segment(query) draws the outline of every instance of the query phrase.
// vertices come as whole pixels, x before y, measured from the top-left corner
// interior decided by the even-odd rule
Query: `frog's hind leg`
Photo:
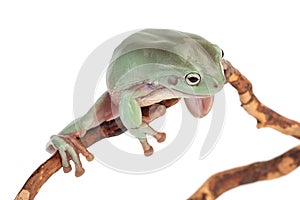
[[[120,103],[120,116],[121,120],[130,133],[139,139],[140,142],[144,151],[144,156],[150,156],[153,152],[153,148],[148,142],[146,135],[150,135],[154,137],[158,142],[162,142],[166,139],[166,134],[162,132],[159,132],[153,129],[149,124],[153,120],[165,114],[167,108],[163,105],[157,104],[152,105],[149,109],[141,109],[137,101],[133,98],[132,94],[124,94]],[[142,117],[142,110],[144,114],[144,112],[148,112],[148,117]]]
[[[80,137],[84,136],[87,131],[114,117],[112,110],[114,109],[113,105],[111,102],[110,96],[108,92],[105,92],[96,102],[85,115],[73,121],[66,127],[57,135],[53,135],[50,140],[47,146],[47,151],[51,153],[58,151],[61,157],[63,168],[65,173],[71,171],[71,166],[69,161],[72,160],[75,165],[75,176],[81,176],[84,172],[80,158],[79,154],[82,154],[89,161],[93,160],[94,156],[89,152],[80,140]]]

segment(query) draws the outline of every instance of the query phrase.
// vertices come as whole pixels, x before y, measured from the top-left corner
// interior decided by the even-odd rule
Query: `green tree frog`
[[[199,36],[190,33],[186,33],[173,30],[159,29],[146,29],[135,33],[124,40],[115,50],[108,68],[106,77],[107,83],[107,91],[102,95],[85,115],[73,121],[58,134],[51,137],[47,150],[51,152],[58,150],[61,156],[63,167],[66,172],[72,170],[68,161],[68,155],[75,164],[77,170],[82,170],[78,152],[91,159],[92,155],[85,149],[77,145],[76,141],[76,137],[82,137],[90,129],[106,121],[119,117],[129,132],[137,138],[141,144],[145,156],[149,156],[153,153],[153,149],[147,140],[146,135],[152,135],[158,142],[162,142],[166,139],[166,134],[155,130],[142,118],[141,107],[150,105],[149,114],[151,121],[165,114],[166,107],[157,103],[163,100],[175,98],[183,98],[188,109],[193,116],[199,118],[204,117],[210,110],[213,104],[214,94],[221,90],[224,84],[225,80],[222,67],[220,62],[223,56],[223,51],[216,45]]]

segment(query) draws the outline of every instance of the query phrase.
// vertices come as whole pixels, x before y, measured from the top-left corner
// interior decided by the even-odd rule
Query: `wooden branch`
[[[15,198],[15,200],[33,200],[37,194],[44,183],[55,173],[62,167],[61,158],[58,152],[57,152],[45,162],[36,169],[29,178],[24,185],[18,194]],[[86,135],[79,139],[83,143],[86,148],[97,142],[105,138],[116,136],[121,134],[127,130],[121,122],[120,118],[116,118],[116,119],[103,123],[97,127],[89,130]],[[159,103],[168,107],[175,105],[180,99],[171,99],[169,100],[165,100]],[[143,107],[142,110],[143,117],[147,118],[149,115],[149,107]]]
[[[214,200],[218,197],[225,192],[238,186],[259,181],[264,180],[269,180],[281,177],[289,173],[295,169],[300,165],[300,145],[295,147],[287,152],[271,160],[263,162],[259,162],[225,171],[215,174],[208,179],[188,200]]]
[[[277,178],[285,175],[297,168],[300,164],[300,146],[298,146],[280,156],[268,161],[255,163],[245,166],[232,169],[218,173],[210,177],[189,199],[192,200],[214,200],[223,193],[231,189],[241,185],[263,180],[267,180]],[[236,69],[231,65],[230,61],[222,60],[225,76],[227,80],[238,92],[242,106],[249,114],[256,118],[258,123],[257,128],[269,127],[291,136],[298,138],[300,138],[300,123],[289,119],[277,113],[260,102],[253,93],[251,82]]]
[[[288,135],[290,135],[299,139],[300,137],[300,123],[296,121],[287,118],[277,113],[260,102],[254,94],[252,88],[251,82],[236,69],[232,66],[230,62],[226,60],[222,60],[222,64],[225,69],[225,75],[227,80],[238,92],[242,106],[248,113],[257,119],[257,128],[269,127]]]

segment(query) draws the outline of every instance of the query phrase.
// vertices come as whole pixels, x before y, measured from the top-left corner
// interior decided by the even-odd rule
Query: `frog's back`
[[[114,51],[107,73],[107,86],[109,91],[113,90],[115,91],[125,89],[147,79],[155,73],[164,73],[160,70],[158,72],[155,67],[162,67],[163,65],[170,66],[170,65],[186,67],[200,66],[213,61],[208,60],[211,56],[202,56],[210,54],[210,50],[205,48],[213,45],[202,37],[195,35],[172,30],[162,29],[146,29],[141,31],[140,31],[133,34],[124,40]],[[125,75],[133,71],[135,71],[130,77],[125,78]],[[144,65],[143,69],[138,69]]]

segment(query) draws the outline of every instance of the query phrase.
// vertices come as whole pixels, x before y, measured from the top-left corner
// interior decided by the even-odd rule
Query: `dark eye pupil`
[[[224,51],[222,50],[221,49],[222,53],[222,59],[224,56]]]
[[[198,81],[198,78],[194,77],[190,77],[188,78],[190,82],[194,83]]]

